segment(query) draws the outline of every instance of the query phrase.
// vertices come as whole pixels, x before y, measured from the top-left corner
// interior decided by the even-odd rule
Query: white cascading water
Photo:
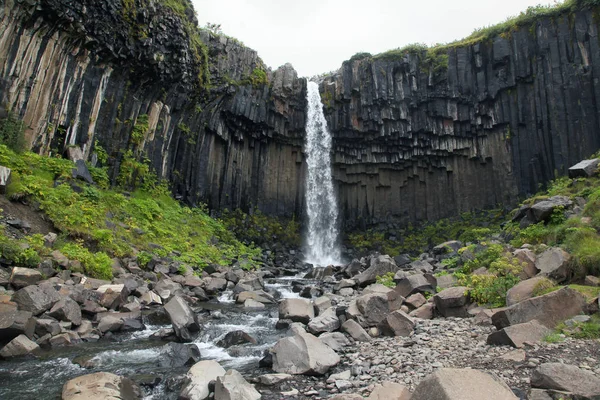
[[[307,94],[307,115],[305,152],[307,159],[308,170],[306,182],[306,203],[308,219],[307,255],[306,261],[317,266],[324,266],[340,263],[340,251],[337,245],[338,235],[338,209],[333,184],[330,153],[331,155],[332,140],[330,132],[328,131],[317,83],[308,81]]]

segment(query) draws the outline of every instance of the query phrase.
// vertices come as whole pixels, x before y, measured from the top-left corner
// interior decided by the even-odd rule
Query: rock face
[[[532,298],[496,312],[492,317],[492,322],[499,330],[508,326],[536,320],[543,325],[552,329],[560,322],[578,314],[582,313],[586,305],[585,297],[573,289],[566,287],[557,291],[541,296]]]
[[[75,400],[106,399],[137,400],[142,399],[141,390],[132,380],[109,373],[105,372],[99,372],[94,374],[84,375],[70,380],[64,384],[62,394],[62,400]]]
[[[325,374],[332,367],[336,365],[340,362],[339,356],[328,346],[322,343],[319,339],[312,335],[301,330],[297,330],[294,336],[280,339],[272,349],[273,359],[273,370],[279,373],[315,375],[320,375]]]
[[[198,24],[187,1],[183,18],[162,2],[131,1],[136,7],[124,8],[120,0],[68,2],[59,0],[17,2],[5,1],[0,12],[2,31],[0,43],[0,90],[3,106],[24,118],[28,143],[38,152],[47,153],[56,146],[61,154],[70,145],[80,146],[84,159],[91,160],[96,140],[114,159],[109,162],[113,179],[127,149],[147,155],[159,175],[172,181],[174,193],[193,205],[204,200],[211,208],[249,209],[254,206],[271,215],[302,215],[305,168],[302,146],[304,133],[306,84],[289,65],[265,73],[268,83],[251,84],[254,72],[265,68],[257,53],[233,40],[204,31],[199,35],[206,48],[193,47],[181,26]],[[454,47],[433,58],[421,51],[375,57],[354,57],[322,81],[321,88],[328,124],[333,134],[334,174],[346,224],[398,221],[402,223],[450,216],[462,211],[514,201],[518,195],[537,191],[538,186],[600,147],[596,121],[599,83],[590,72],[600,53],[597,28],[592,10],[582,9],[572,14],[542,19],[485,42]],[[132,137],[133,126],[145,126],[149,125],[142,138]]]
[[[418,385],[410,400],[480,400],[484,399],[505,400],[516,400],[518,399],[512,392],[508,386],[497,377],[481,371],[470,369],[461,369],[443,368],[429,376]]]

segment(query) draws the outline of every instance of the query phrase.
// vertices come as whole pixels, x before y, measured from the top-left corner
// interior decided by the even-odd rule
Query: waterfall
[[[320,96],[317,83],[308,81],[307,94],[307,115],[305,152],[307,159],[308,170],[306,182],[306,207],[308,218],[307,247],[307,257],[306,261],[317,266],[326,266],[332,264],[338,264],[340,260],[340,251],[337,245],[338,235],[338,208],[333,186],[331,160],[330,156],[331,152],[332,140],[323,112],[323,106]]]

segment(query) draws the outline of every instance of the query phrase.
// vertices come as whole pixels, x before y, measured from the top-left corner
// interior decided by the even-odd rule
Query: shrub
[[[543,279],[537,282],[533,289],[532,293],[534,297],[543,295],[551,292],[560,288],[551,280],[547,278],[543,278]]]
[[[77,243],[66,243],[60,250],[66,257],[72,260],[76,260],[80,262],[86,274],[94,278],[110,280],[112,277],[112,260],[106,253],[102,252],[92,253],[88,249]]]
[[[396,287],[396,283],[394,282],[394,278],[395,274],[393,272],[389,272],[381,276],[377,276],[376,278],[376,282],[390,288],[392,288]]]
[[[148,264],[152,259],[152,254],[144,251],[138,253],[136,259],[139,267],[144,268],[146,268]]]
[[[4,144],[15,151],[20,152],[25,150],[25,140],[24,136],[25,124],[13,113],[8,111],[6,118],[0,119],[0,143]]]
[[[503,276],[491,274],[481,275],[471,275],[462,277],[459,281],[460,285],[465,285],[469,287],[469,295],[471,299],[481,305],[487,305],[491,307],[502,307],[506,305],[506,294],[508,290],[520,282],[519,277],[509,273]]]

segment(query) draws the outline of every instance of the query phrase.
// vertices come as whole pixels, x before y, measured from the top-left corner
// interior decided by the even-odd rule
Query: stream
[[[38,358],[19,358],[0,362],[0,399],[18,400],[60,399],[64,383],[77,376],[97,372],[109,372],[128,377],[141,384],[146,399],[177,399],[179,391],[169,390],[169,385],[176,385],[189,369],[190,365],[176,368],[161,366],[161,348],[168,342],[150,337],[157,332],[172,325],[150,325],[144,316],[145,330],[126,333],[119,333],[95,342],[81,343],[71,346],[56,348],[46,351]],[[199,304],[207,317],[200,319],[201,329],[193,341],[200,351],[202,360],[211,359],[218,361],[225,369],[235,369],[245,375],[255,376],[259,370],[258,364],[265,351],[287,334],[285,330],[276,330],[275,326],[278,320],[278,304],[267,305],[266,309],[249,311],[240,304],[235,304],[232,291],[227,291],[211,301]],[[308,282],[299,276],[265,279],[265,290],[279,298],[300,297],[291,290],[293,282]],[[246,344],[225,349],[216,345],[228,332],[242,330],[256,339],[257,345]],[[93,367],[87,369],[80,366],[74,360],[85,360]]]

